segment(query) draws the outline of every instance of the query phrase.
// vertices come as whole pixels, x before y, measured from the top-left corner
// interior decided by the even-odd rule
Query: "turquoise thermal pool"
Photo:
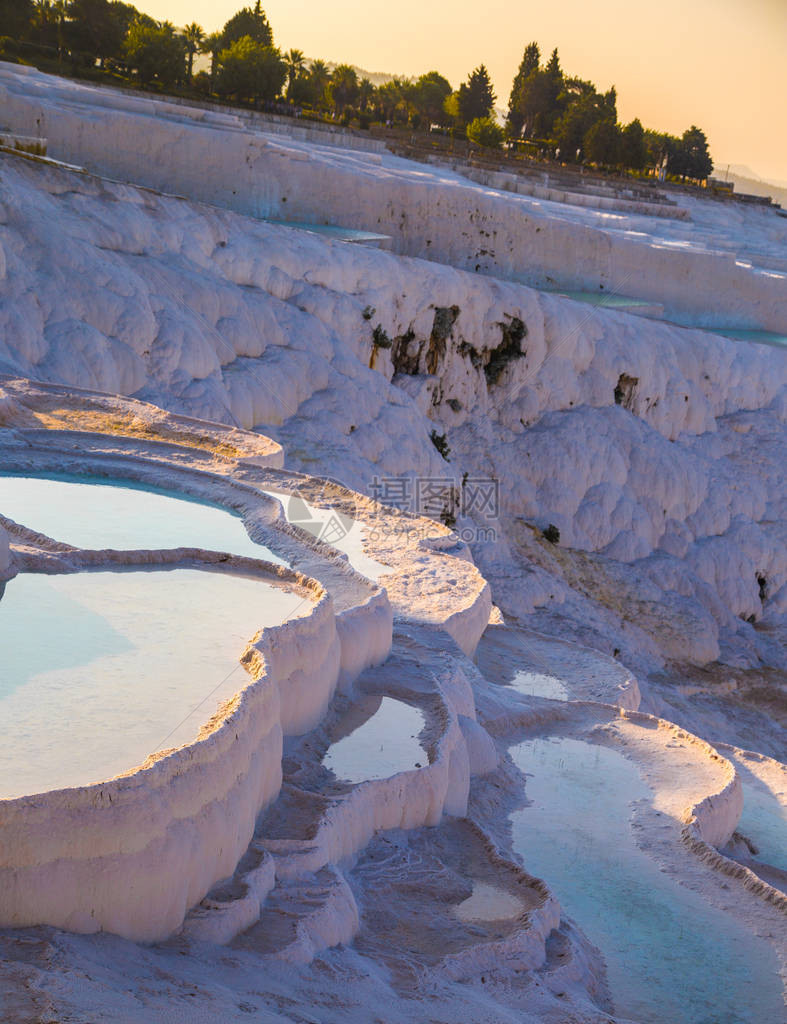
[[[713,331],[735,340],[740,340],[780,347],[787,347],[787,335],[777,333],[763,330],[755,330],[719,328]]]
[[[293,495],[272,491],[265,491],[269,496],[278,500],[281,504],[287,521],[305,530],[316,538],[346,554],[350,565],[358,572],[370,580],[377,581],[381,575],[392,572],[389,567],[371,557],[364,551],[363,542],[366,528],[356,520],[330,509],[322,508],[308,502],[297,494]]]
[[[286,564],[268,548],[251,541],[240,517],[222,508],[127,481],[93,477],[58,477],[0,476],[0,513],[18,523],[61,542],[85,549],[149,550],[188,547],[219,551]]]
[[[63,575],[19,574],[0,589],[0,721],[3,725],[0,749],[0,799],[107,780],[142,763],[149,754],[193,740],[218,707],[251,681],[238,659],[261,627],[275,625],[307,611],[309,604],[303,596],[257,578],[196,569],[153,570],[143,571],[102,571]]]
[[[527,775],[526,794],[532,805],[511,815],[514,845],[527,870],[544,878],[556,895],[564,911],[604,953],[616,1012],[641,1024],[758,1024],[783,1020],[784,1005],[777,958],[772,946],[739,926],[734,917],[717,908],[661,871],[658,864],[637,847],[629,822],[633,801],[649,800],[650,794],[633,763],[614,750],[570,738],[537,738],[521,743],[510,751],[515,762]]]
[[[757,860],[787,872],[787,813],[777,797],[759,779],[752,782],[743,781],[744,806],[737,829],[754,843],[758,850]]]
[[[656,303],[646,299],[639,299],[628,296],[603,292],[592,292],[576,290],[559,290],[558,294],[586,304],[624,311],[654,306]]]
[[[332,771],[337,778],[355,784],[370,780],[386,778],[428,764],[428,756],[417,738],[425,724],[424,714],[413,706],[389,697],[377,698],[370,697],[359,700],[352,709],[353,720],[358,720],[358,713],[369,715],[363,723],[331,745],[323,758],[323,764]]]

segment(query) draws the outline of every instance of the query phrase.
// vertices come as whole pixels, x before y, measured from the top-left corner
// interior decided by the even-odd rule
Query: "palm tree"
[[[326,90],[331,78],[330,71],[326,63],[319,59],[315,59],[310,63],[309,73],[310,91],[313,98],[313,102],[315,106],[324,106]]]
[[[33,0],[33,25],[41,32],[45,32],[50,23],[54,21],[54,13],[52,0]]]
[[[291,49],[282,56],[287,68],[287,82],[288,80],[287,92],[288,96],[291,93],[293,84],[296,79],[301,73],[305,65],[305,60],[303,52],[297,49]]]
[[[413,108],[410,99],[412,88],[412,83],[403,77],[395,77],[380,86],[376,92],[386,120],[406,122],[409,118]]]
[[[57,45],[58,61],[62,56],[62,43],[63,25],[66,14],[66,0],[33,0],[34,11],[33,16],[33,23],[38,32],[42,42],[54,41],[51,29],[56,27],[55,36]]]
[[[214,32],[204,37],[199,50],[204,54],[210,54],[211,58],[210,76],[211,84],[211,92],[213,89],[218,61],[218,55],[222,48],[222,32]]]
[[[375,95],[376,90],[374,85],[368,78],[364,77],[359,84],[359,91],[358,96],[359,108],[361,112],[365,112],[370,105]]]
[[[188,57],[188,71],[187,73],[189,85],[192,81],[193,63],[195,54],[200,51],[205,39],[205,35],[204,31],[200,25],[196,23],[191,23],[184,28],[183,35],[186,45]]]
[[[347,107],[352,105],[358,95],[359,85],[357,73],[352,66],[345,64],[340,64],[335,67],[332,75],[330,88],[336,114],[342,114]]]

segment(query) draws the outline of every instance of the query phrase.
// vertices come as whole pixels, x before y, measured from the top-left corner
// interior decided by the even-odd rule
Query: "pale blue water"
[[[425,724],[423,713],[415,707],[393,698],[361,698],[350,712],[354,718],[359,718],[364,722],[329,747],[322,761],[338,778],[354,784],[373,779],[381,779],[428,764],[428,756],[417,738]]]
[[[747,341],[779,347],[787,347],[787,335],[777,333],[763,330],[744,330],[720,328],[713,331],[735,340],[740,340]]]
[[[99,477],[56,476],[40,477],[0,475],[0,513],[18,523],[62,542],[89,549],[145,550],[190,547],[219,551],[286,564],[268,548],[251,541],[240,517],[220,507],[124,480]]]
[[[742,781],[744,805],[737,829],[754,843],[758,849],[757,859],[787,872],[787,812],[773,793],[768,790],[763,782],[751,783]]]
[[[219,706],[250,681],[239,659],[249,642],[263,626],[275,625],[308,610],[308,601],[284,588],[250,577],[191,569],[91,572],[63,575],[20,574],[6,584],[0,602],[0,799],[104,780],[138,765],[151,753],[191,741]]]
[[[615,751],[571,738],[531,739],[510,750],[516,765],[528,774],[526,792],[533,805],[512,814],[513,843],[528,870],[548,881],[565,912],[604,953],[616,1012],[641,1024],[781,1024],[784,1020],[784,1006],[777,959],[771,946],[739,927],[733,917],[712,906],[662,873],[656,863],[637,847],[629,823],[632,802],[650,797],[635,765]]]
[[[564,291],[560,290],[558,294],[586,304],[621,310],[657,305],[654,300],[640,299],[627,296],[602,292],[591,292],[575,290]]]

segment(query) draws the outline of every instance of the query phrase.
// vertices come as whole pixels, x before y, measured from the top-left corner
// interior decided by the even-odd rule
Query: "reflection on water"
[[[526,792],[533,805],[512,815],[513,842],[527,870],[546,879],[565,911],[604,953],[616,1012],[642,1024],[756,1024],[781,1020],[784,1008],[777,959],[772,946],[741,928],[733,917],[705,902],[698,894],[677,884],[637,847],[629,823],[632,802],[650,797],[635,765],[616,751],[570,738],[528,740],[510,751],[516,764],[527,775]]]
[[[360,699],[349,712],[347,724],[353,729],[330,746],[323,760],[324,765],[338,778],[354,784],[373,779],[381,779],[428,764],[427,754],[417,738],[425,724],[423,713],[413,706],[389,697]],[[356,720],[363,723],[355,726]]]
[[[250,681],[238,658],[262,626],[275,625],[309,609],[302,596],[261,580],[209,571],[177,569],[148,571],[89,572],[55,576],[22,573],[7,584],[0,606],[0,798],[101,781],[138,765],[153,751],[171,748],[192,740],[218,707]]]
[[[15,476],[0,476],[0,513],[20,524],[64,543],[89,549],[147,550],[183,547],[192,547],[218,551],[287,564],[267,548],[252,541],[239,517],[222,508],[126,481],[87,476],[51,478]]]

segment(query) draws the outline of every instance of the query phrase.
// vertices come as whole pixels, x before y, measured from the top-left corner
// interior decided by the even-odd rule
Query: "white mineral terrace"
[[[510,191],[510,183],[491,176],[486,188],[447,168],[416,165],[388,154],[330,147],[251,129],[241,118],[140,97],[113,93],[41,74],[33,69],[0,64],[0,86],[4,117],[13,130],[46,137],[49,156],[81,165],[94,172],[271,219],[340,226],[390,236],[396,251],[534,284],[632,295],[658,303],[684,322],[787,331],[787,318],[781,298],[787,278],[783,247],[784,231],[753,244],[725,224],[724,218],[688,200],[688,220],[650,216],[649,205],[632,203],[628,213],[568,205]],[[743,214],[758,227],[766,213],[756,208]]]
[[[0,153],[0,1020],[167,1024],[171,1022],[525,1024],[780,1024],[787,976],[787,732],[783,705],[787,652],[787,220],[774,210],[694,197],[639,199],[599,180],[581,192],[500,172],[408,162],[359,137],[87,86],[0,62],[0,102],[7,131],[47,139],[47,155]]]

